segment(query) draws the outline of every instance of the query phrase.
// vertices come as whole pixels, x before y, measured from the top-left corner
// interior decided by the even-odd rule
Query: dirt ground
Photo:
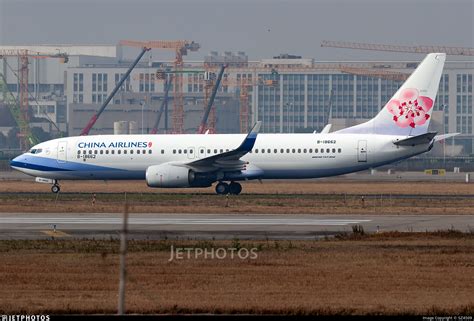
[[[474,190],[473,185],[463,183],[415,182],[396,183],[392,182],[350,182],[330,181],[326,182],[312,181],[294,182],[277,181],[261,184],[257,182],[244,183],[244,193],[238,196],[225,196],[215,195],[211,189],[188,189],[166,190],[149,189],[143,182],[132,181],[128,182],[117,181],[111,182],[63,182],[61,194],[57,195],[48,192],[49,185],[32,183],[25,181],[8,181],[0,183],[0,212],[12,213],[17,212],[57,212],[114,213],[122,211],[126,192],[131,211],[137,213],[220,213],[291,214],[454,214],[473,214],[474,200]]]
[[[303,180],[297,181],[267,180],[260,183],[256,181],[242,182],[243,189],[242,194],[365,194],[465,194],[474,195],[474,185],[461,182],[445,182],[441,181],[421,182],[408,182],[352,181],[333,179],[335,180]],[[214,187],[206,188],[172,189],[163,189],[149,188],[144,181],[61,181],[61,192],[86,193],[141,193],[164,194],[174,193],[199,194],[214,194]],[[0,193],[11,192],[31,192],[46,193],[50,192],[50,184],[34,183],[33,179],[29,181],[1,181],[0,186]]]
[[[472,234],[456,235],[439,235],[433,234],[399,234],[391,237],[380,234],[359,239],[294,242],[238,242],[172,243],[168,241],[137,241],[130,243],[130,252],[127,259],[128,277],[126,300],[126,312],[131,313],[255,313],[316,314],[410,314],[433,315],[453,314],[472,315],[474,308],[472,273],[474,266],[474,241]],[[118,241],[59,241],[0,241],[0,314],[71,313],[116,313],[118,283]],[[254,259],[232,259],[229,254],[223,259],[190,258],[169,262],[171,245],[198,248],[257,248],[258,257]]]

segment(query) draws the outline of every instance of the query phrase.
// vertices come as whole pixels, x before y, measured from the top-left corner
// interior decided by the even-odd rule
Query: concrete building
[[[248,103],[250,107],[250,123],[263,120],[262,131],[267,133],[320,131],[328,122],[333,123],[333,130],[365,121],[373,117],[403,82],[345,73],[324,66],[341,64],[368,69],[382,69],[396,72],[411,73],[420,61],[389,61],[367,62],[362,61],[328,62],[286,54],[258,61],[249,61],[244,53],[231,54],[227,52],[223,55],[214,52],[202,61],[185,61],[183,87],[185,116],[184,125],[186,133],[194,132],[198,126],[204,107],[204,65],[216,68],[222,62],[229,63],[223,85],[219,91],[216,102],[218,117],[217,132],[238,132],[239,105],[242,100],[240,88],[234,85],[246,78],[252,85],[248,87]],[[40,103],[32,101],[31,105],[37,116],[46,113],[60,122],[70,135],[77,135],[126,71],[131,59],[124,61],[121,46],[59,46],[61,52],[69,52],[70,58],[68,64],[60,64],[53,60],[44,59],[32,62],[34,66],[30,70],[30,90]],[[122,87],[92,133],[113,133],[113,121],[136,121],[138,133],[147,132],[153,124],[163,97],[163,81],[156,78],[156,73],[172,67],[172,62],[155,61],[143,58]],[[456,61],[456,57],[449,57],[445,67],[434,109],[437,113],[439,131],[462,133],[449,143],[460,147],[450,149],[453,154],[456,150],[465,155],[474,153],[473,85],[474,61]],[[10,90],[16,92],[17,80],[4,61],[2,72],[6,74]],[[168,127],[171,127],[171,114],[173,105],[171,88],[168,115]],[[165,117],[161,118],[160,129],[165,129]],[[15,58],[6,58],[10,65],[15,65]]]

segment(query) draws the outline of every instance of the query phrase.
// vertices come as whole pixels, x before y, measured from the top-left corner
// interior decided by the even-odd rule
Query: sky
[[[200,60],[211,51],[245,51],[251,61],[270,57],[283,53],[289,53],[319,60],[389,60],[420,59],[420,54],[410,54],[353,50],[320,47],[321,40],[329,40],[408,45],[437,45],[474,47],[474,0],[360,0],[295,0],[291,1],[249,0],[128,0],[0,0],[0,45],[43,44],[115,44],[122,39],[145,40],[192,40],[201,44],[199,52],[189,54],[184,60]],[[171,54],[154,51],[154,55],[165,59]]]

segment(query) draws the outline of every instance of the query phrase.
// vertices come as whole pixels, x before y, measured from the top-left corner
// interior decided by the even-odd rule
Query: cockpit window
[[[42,152],[43,150],[41,148],[37,149],[33,148],[32,150],[31,148],[29,152],[32,154],[38,154]]]

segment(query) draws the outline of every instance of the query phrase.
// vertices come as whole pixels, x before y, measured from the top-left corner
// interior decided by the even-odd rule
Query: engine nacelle
[[[185,167],[178,166],[170,164],[162,164],[148,167],[146,171],[146,181],[148,186],[151,187],[176,188],[185,187],[189,187],[190,185],[189,177],[190,169]]]
[[[154,165],[147,168],[146,173],[146,182],[149,187],[168,188],[198,187],[206,187],[211,186],[213,182],[217,180],[217,175],[212,173],[197,173],[188,168],[172,164],[166,163],[159,165]]]

